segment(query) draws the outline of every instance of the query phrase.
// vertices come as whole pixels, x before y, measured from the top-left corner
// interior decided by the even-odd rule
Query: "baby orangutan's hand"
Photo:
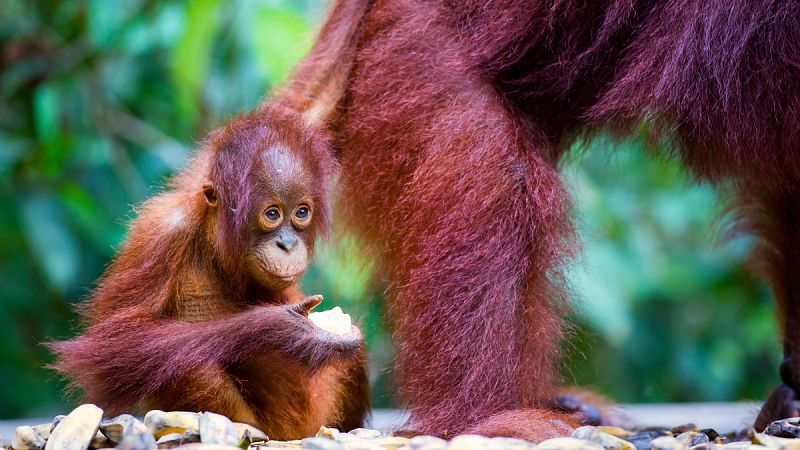
[[[331,310],[317,313],[309,313],[313,308],[319,305],[322,300],[322,295],[315,295],[304,298],[300,303],[283,306],[292,318],[291,322],[302,335],[292,352],[299,359],[313,368],[322,366],[335,360],[346,360],[355,356],[363,346],[363,338],[359,328],[352,324],[350,316],[342,312],[341,308],[337,307]]]

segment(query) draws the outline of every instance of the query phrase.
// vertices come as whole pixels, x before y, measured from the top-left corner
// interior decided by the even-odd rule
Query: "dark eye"
[[[268,209],[267,209],[265,213],[265,217],[269,220],[275,222],[279,220],[280,220],[281,216],[280,210],[276,207],[272,207]]]
[[[307,206],[301,206],[296,210],[295,215],[296,217],[300,219],[304,219],[308,218],[310,210]]]

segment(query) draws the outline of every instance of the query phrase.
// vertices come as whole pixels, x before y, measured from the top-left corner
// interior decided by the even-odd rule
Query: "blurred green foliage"
[[[122,240],[134,204],[159,191],[167,176],[183,165],[196,140],[227,117],[255,106],[270,86],[281,80],[307,49],[325,6],[310,0],[202,0],[174,1],[132,0],[111,3],[104,0],[5,0],[0,8],[0,316],[0,418],[47,415],[66,407],[61,381],[43,367],[51,358],[40,342],[69,337],[80,329],[72,307],[85,297]],[[575,193],[586,253],[570,274],[579,303],[571,319],[575,335],[565,344],[567,381],[592,386],[622,401],[668,401],[761,398],[777,380],[778,347],[769,291],[744,268],[750,241],[740,238],[714,245],[720,233],[718,197],[708,185],[691,185],[675,163],[649,158],[633,140],[610,154],[611,143],[597,138],[578,161],[567,165],[567,176]],[[340,304],[362,322],[370,348],[371,376],[376,406],[392,406],[391,345],[382,324],[381,286],[369,282],[369,263],[354,257],[355,242],[347,238],[323,251],[303,282],[306,292],[326,294],[328,306]]]
[[[566,381],[595,388],[621,402],[670,402],[749,399],[762,401],[778,381],[777,366],[782,356],[771,291],[746,262],[754,240],[748,236],[730,235],[735,216],[725,213],[729,200],[707,184],[696,184],[676,161],[650,157],[637,140],[617,143],[601,136],[588,143],[577,163],[568,164],[566,173],[578,205],[578,224],[585,251],[569,275],[576,297],[575,335],[566,345],[565,375]]]

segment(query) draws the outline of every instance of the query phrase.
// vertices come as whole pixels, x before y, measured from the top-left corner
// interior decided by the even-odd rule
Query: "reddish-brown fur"
[[[532,408],[546,404],[553,384],[565,301],[562,270],[575,242],[569,217],[570,203],[557,167],[560,157],[577,137],[607,131],[622,137],[643,124],[700,178],[715,182],[730,181],[741,192],[744,222],[763,239],[759,258],[767,267],[785,323],[798,323],[800,297],[800,1],[613,0],[340,0],[322,29],[318,42],[277,98],[331,127],[337,145],[347,223],[374,247],[390,283],[388,291],[404,399],[411,411],[410,429],[442,435],[466,431],[511,434],[538,439],[554,418]],[[784,382],[800,388],[800,333],[797,326],[785,328],[786,356]],[[781,414],[767,408],[761,422]]]
[[[360,426],[369,408],[368,389],[360,334],[340,339],[317,328],[304,316],[319,300],[304,300],[295,280],[274,288],[257,281],[244,262],[255,241],[254,218],[260,216],[262,201],[285,188],[262,182],[269,174],[271,148],[287,148],[304,193],[308,191],[314,212],[310,226],[297,231],[310,255],[315,237],[328,231],[330,219],[328,200],[330,185],[336,169],[327,136],[305,124],[299,114],[281,106],[265,105],[252,113],[236,119],[211,134],[187,168],[173,180],[170,189],[143,204],[126,241],[92,295],[84,314],[88,327],[83,335],[69,341],[51,344],[58,356],[55,368],[73,379],[73,386],[84,390],[86,400],[99,404],[109,412],[119,412],[139,405],[167,410],[210,410],[259,427],[273,438],[296,438],[311,435],[323,424],[349,429]],[[203,191],[213,184],[219,202],[212,207]]]

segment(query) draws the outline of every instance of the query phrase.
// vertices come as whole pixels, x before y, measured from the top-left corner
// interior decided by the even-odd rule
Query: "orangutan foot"
[[[800,401],[794,389],[785,384],[779,384],[773,391],[764,403],[758,416],[754,424],[756,431],[762,432],[771,422],[782,419],[800,416]]]

